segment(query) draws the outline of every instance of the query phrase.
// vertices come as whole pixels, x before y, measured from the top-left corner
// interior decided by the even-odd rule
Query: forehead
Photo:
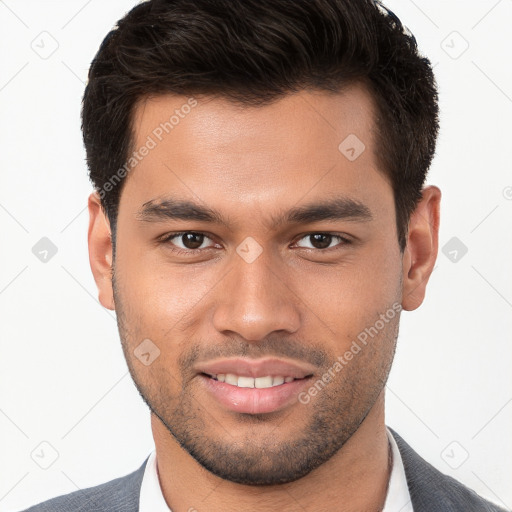
[[[384,189],[388,196],[392,194],[389,183],[378,167],[374,138],[375,107],[370,94],[362,85],[354,85],[337,94],[315,91],[303,91],[285,96],[265,106],[242,106],[223,98],[203,96],[194,97],[167,95],[144,99],[136,107],[133,118],[134,150],[140,154],[127,178],[123,193],[136,209],[146,202],[170,195],[189,199],[230,210],[247,204],[262,215],[264,210],[279,210],[296,204],[306,197],[335,198],[341,194],[365,203],[374,202],[377,209]]]

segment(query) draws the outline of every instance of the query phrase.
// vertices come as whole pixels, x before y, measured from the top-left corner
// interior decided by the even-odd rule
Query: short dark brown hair
[[[376,153],[382,171],[391,183],[394,195],[398,241],[402,252],[405,247],[410,216],[417,204],[434,152],[439,127],[437,86],[429,60],[419,54],[414,36],[405,29],[395,14],[376,0],[151,0],[140,3],[128,12],[106,36],[91,64],[82,104],[82,129],[91,181],[100,194],[102,205],[111,223],[113,243],[120,196],[126,172],[120,173],[134,149],[133,115],[136,104],[146,97],[165,94],[196,95],[214,95],[247,105],[263,105],[302,89],[337,92],[347,85],[360,82],[368,86],[377,106],[376,127]]]

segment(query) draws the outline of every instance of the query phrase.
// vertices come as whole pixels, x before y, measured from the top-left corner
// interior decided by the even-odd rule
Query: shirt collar
[[[405,471],[401,455],[396,442],[390,430],[386,428],[388,437],[391,448],[393,461],[386,499],[383,512],[413,512],[412,503],[407,483]]]

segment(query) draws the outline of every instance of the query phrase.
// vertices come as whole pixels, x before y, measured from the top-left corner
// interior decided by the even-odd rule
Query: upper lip
[[[300,379],[312,375],[314,369],[311,365],[273,358],[257,359],[232,358],[232,359],[215,360],[198,364],[197,367],[198,372],[210,375],[226,374],[230,373],[239,376],[251,377],[255,378],[269,376],[276,377],[274,376],[292,377],[296,379]]]

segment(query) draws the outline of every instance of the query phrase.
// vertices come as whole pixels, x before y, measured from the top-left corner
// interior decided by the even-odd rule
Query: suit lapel
[[[403,463],[414,512],[429,512],[433,510],[437,512],[452,512],[452,507],[445,504],[443,485],[443,475],[437,470],[423,459],[392,429],[388,427],[395,439],[401,455]]]
[[[140,468],[123,478],[123,485],[121,489],[119,489],[115,502],[119,504],[117,510],[120,512],[138,512],[139,508],[140,492],[145,469],[149,456],[148,456],[140,467]]]

